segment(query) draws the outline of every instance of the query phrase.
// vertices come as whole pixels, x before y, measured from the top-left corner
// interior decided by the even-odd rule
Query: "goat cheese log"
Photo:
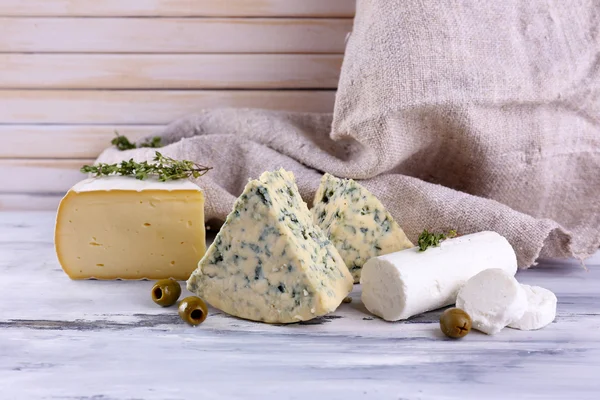
[[[246,319],[271,323],[289,323],[308,320],[334,311],[353,288],[353,279],[336,249],[319,228],[313,224],[310,212],[300,196],[292,173],[282,170],[263,173],[259,180],[250,181],[245,188],[215,239],[200,262],[198,267],[187,282],[187,288],[209,302],[213,306],[229,314]]]
[[[456,301],[456,307],[468,313],[472,320],[473,328],[490,335],[496,334],[509,324],[520,319],[524,314],[527,308],[527,295],[514,276],[501,269],[493,268],[482,271],[469,280],[459,291]]]
[[[363,265],[370,258],[414,247],[402,229],[377,198],[366,189],[353,180],[349,179],[339,179],[329,174],[325,174],[316,193],[312,212],[314,221],[325,233],[336,247],[354,278],[355,283],[359,282]]]
[[[388,321],[402,320],[421,313],[454,304],[459,290],[471,277],[488,268],[500,268],[512,275],[516,274],[517,262],[514,250],[505,238],[494,232],[486,231],[445,240],[437,247],[431,247],[421,253],[417,247],[370,259],[363,267],[361,280],[362,288],[362,301],[370,312]]]
[[[549,290],[538,286],[521,285],[527,296],[527,309],[522,317],[518,320],[507,325],[511,328],[523,330],[533,330],[540,329],[553,322],[556,316],[557,298],[555,294]]]

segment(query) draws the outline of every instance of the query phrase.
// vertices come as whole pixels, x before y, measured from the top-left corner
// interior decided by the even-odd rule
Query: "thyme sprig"
[[[418,243],[419,251],[421,252],[425,251],[428,247],[435,247],[439,246],[440,242],[448,238],[453,238],[457,236],[456,230],[450,230],[447,234],[441,233],[437,233],[430,232],[426,229],[418,236]]]
[[[158,148],[162,147],[161,138],[158,136],[153,137],[143,142],[138,146],[130,141],[126,136],[121,135],[115,131],[116,137],[111,140],[111,144],[117,147],[117,149],[121,151],[144,147],[149,148]]]
[[[146,161],[138,163],[132,159],[114,164],[101,163],[96,165],[85,165],[81,168],[81,172],[86,173],[90,173],[97,177],[113,175],[132,176],[140,180],[144,180],[151,176],[156,176],[160,182],[190,178],[190,177],[197,178],[207,173],[212,167],[205,166],[186,160],[177,160],[163,155],[157,151],[152,164]]]

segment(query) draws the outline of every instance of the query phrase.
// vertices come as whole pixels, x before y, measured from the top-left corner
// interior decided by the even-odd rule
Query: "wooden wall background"
[[[346,35],[351,29],[355,0],[0,0],[0,209],[55,210],[60,198],[71,185],[85,177],[77,171],[81,165],[90,162],[110,142],[115,130],[135,139],[153,132],[178,117],[202,108],[229,106],[310,111],[332,111]]]

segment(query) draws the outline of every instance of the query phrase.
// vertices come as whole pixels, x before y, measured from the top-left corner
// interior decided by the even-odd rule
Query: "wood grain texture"
[[[96,158],[101,151],[107,147],[114,136],[116,131],[132,140],[136,140],[153,134],[159,131],[164,125],[102,125],[98,126],[86,125],[0,125],[0,142],[4,145],[0,146],[0,158]]]
[[[57,194],[62,195],[72,186],[77,182],[86,178],[86,174],[81,173],[79,170],[83,164],[93,164],[93,159],[64,160],[46,159],[31,159],[27,160],[19,159],[0,159],[0,170],[3,172],[0,175],[0,193],[5,194]]]
[[[0,193],[0,211],[25,211],[29,212],[34,211],[56,211],[60,201],[62,199],[62,195],[56,194],[48,194],[44,195],[40,194],[6,194]]]
[[[95,17],[118,16],[202,17],[353,17],[355,9],[355,0],[126,0],[25,0],[1,0],[0,5],[0,16],[88,16]]]
[[[295,89],[299,88],[336,89],[342,62],[342,55],[225,54],[198,55],[98,54],[0,54],[0,64],[2,68],[0,75],[0,88],[17,89],[272,89]]]
[[[152,303],[149,294],[152,283],[147,281],[112,282],[68,280],[57,262],[53,242],[54,213],[13,213],[0,213],[0,274],[6,282],[2,295],[11,300],[0,302],[0,382],[6,399],[130,399],[153,400],[198,398],[221,399],[275,399],[324,398],[336,400],[373,399],[490,399],[561,399],[596,400],[600,389],[597,372],[600,368],[600,292],[600,262],[590,260],[587,271],[570,261],[542,262],[537,269],[518,272],[517,279],[521,282],[545,287],[557,293],[558,309],[556,321],[542,330],[526,332],[507,328],[492,337],[474,331],[460,341],[446,339],[439,331],[440,310],[426,313],[405,321],[389,323],[370,315],[360,301],[361,286],[355,285],[351,304],[343,304],[330,315],[304,323],[279,326],[239,320],[210,307],[208,319],[198,328],[189,327],[182,323],[173,308],[161,308]],[[156,367],[156,360],[169,368]]]
[[[131,53],[343,53],[345,37],[352,27],[352,19],[273,19],[251,18],[247,19],[165,18],[0,18],[0,52]]]
[[[55,208],[60,194],[82,177],[77,171],[83,160],[91,161],[109,142],[115,129],[133,139],[148,135],[179,117],[205,108],[222,107],[247,107],[306,112],[332,112],[335,92],[337,84],[346,34],[351,30],[355,0],[191,0],[102,0],[0,0],[0,141],[0,165],[7,173],[0,180],[0,207],[31,210]]]
[[[95,90],[0,90],[0,121],[5,124],[38,124],[42,123],[63,124],[167,124],[180,117],[207,108],[230,107],[245,107],[308,112],[333,112],[335,92],[330,90],[318,91],[255,91],[251,90],[239,91],[234,90],[212,91],[161,91],[111,90],[107,91]]]

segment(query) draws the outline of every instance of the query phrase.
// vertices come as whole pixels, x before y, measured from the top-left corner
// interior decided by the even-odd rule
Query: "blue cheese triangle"
[[[386,254],[414,247],[400,226],[394,220],[390,214],[373,194],[353,180],[349,179],[340,179],[326,173],[321,180],[320,186],[316,193],[312,212],[315,224],[319,225],[336,247],[357,284],[360,280],[362,267],[366,261],[372,257]]]
[[[300,196],[292,173],[282,169],[274,172],[266,172],[257,180],[253,180],[248,183],[212,244],[187,282],[188,289],[222,311],[241,318],[272,323],[290,323],[307,320],[333,312],[352,289],[353,280],[339,253],[320,229],[313,223],[311,214]]]

